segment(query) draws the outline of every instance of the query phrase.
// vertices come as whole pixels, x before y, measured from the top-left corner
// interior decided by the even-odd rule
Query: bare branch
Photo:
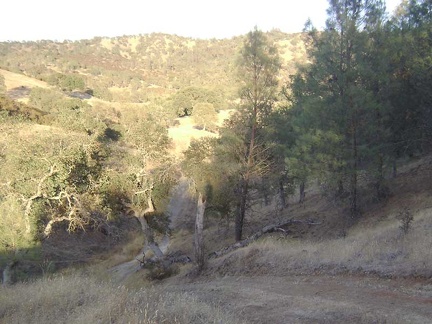
[[[58,170],[55,164],[50,167],[50,171],[40,179],[37,188],[36,193],[27,199],[24,215],[26,230],[26,234],[28,234],[31,232],[30,217],[31,210],[34,200],[41,198],[44,198],[44,195],[42,191],[42,187],[46,180],[58,172]]]

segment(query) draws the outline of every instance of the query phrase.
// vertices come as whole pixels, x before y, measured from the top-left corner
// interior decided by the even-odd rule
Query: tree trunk
[[[194,249],[196,262],[198,266],[198,270],[202,270],[204,266],[205,259],[204,254],[204,242],[203,229],[204,215],[206,204],[206,199],[199,192],[197,204],[197,209],[195,225]]]
[[[358,213],[358,191],[357,193],[358,185],[358,150],[357,139],[356,128],[354,125],[353,136],[352,148],[353,152],[353,164],[351,178],[351,200],[351,216],[353,217],[357,217]]]
[[[299,203],[302,204],[304,203],[305,199],[305,183],[303,180],[300,184],[300,186],[299,191],[300,189],[299,196]]]
[[[12,285],[14,281],[14,271],[13,269],[16,263],[15,261],[11,261],[13,262],[9,262],[3,270],[2,277],[2,282],[4,286]]]
[[[143,254],[144,254],[149,250],[151,250],[154,254],[156,258],[160,259],[164,257],[163,253],[154,239],[153,229],[149,226],[145,217],[147,214],[155,211],[153,203],[151,198],[149,195],[148,202],[148,208],[138,215],[135,215],[139,221],[141,225],[141,227],[145,237],[145,245],[143,250]]]
[[[377,175],[377,176],[375,185],[377,198],[380,201],[385,200],[387,197],[387,191],[388,191],[384,181],[384,161],[383,154],[379,152],[378,156]]]
[[[70,217],[68,216],[61,216],[63,217],[54,218],[49,221],[45,227],[43,233],[43,239],[46,239],[51,235],[53,227],[54,224],[59,223],[65,221],[70,221]]]
[[[281,210],[287,207],[288,207],[288,205],[286,201],[286,196],[285,191],[283,178],[282,177],[279,181],[279,194],[281,205]]]
[[[339,180],[338,181],[338,187],[336,195],[338,197],[342,197],[342,196],[344,193],[344,187],[343,180],[341,179]]]
[[[235,222],[235,240],[237,241],[241,241],[244,222],[245,213],[246,213],[248,189],[248,182],[246,179],[242,179],[240,186],[239,195],[240,195],[237,210]]]

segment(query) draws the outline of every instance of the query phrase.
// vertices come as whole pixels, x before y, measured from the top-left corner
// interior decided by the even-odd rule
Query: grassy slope
[[[432,155],[417,161],[413,161],[402,168],[398,177],[389,181],[392,194],[387,202],[364,206],[364,215],[351,227],[344,227],[345,220],[343,209],[336,204],[316,194],[309,195],[304,207],[294,203],[286,213],[288,217],[299,219],[312,219],[322,221],[322,225],[297,225],[286,228],[288,234],[278,233],[270,235],[247,247],[210,263],[208,273],[237,274],[245,273],[284,275],[288,273],[339,273],[343,272],[356,273],[366,273],[392,277],[407,276],[419,276],[432,279],[432,238],[430,234],[432,225]],[[406,235],[402,232],[400,216],[407,210],[414,218]]]
[[[49,86],[46,82],[35,79],[24,75],[12,72],[6,70],[0,69],[0,73],[4,76],[7,90],[10,90],[18,87],[23,86],[31,88],[35,87],[48,88]]]

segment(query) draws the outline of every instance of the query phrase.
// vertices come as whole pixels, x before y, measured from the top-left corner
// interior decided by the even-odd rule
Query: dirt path
[[[170,221],[170,229],[175,230],[179,229],[185,226],[190,226],[189,223],[195,221],[194,214],[196,206],[196,202],[191,195],[189,190],[190,182],[185,178],[181,178],[177,186],[173,190],[168,208]]]
[[[237,315],[248,323],[402,323],[432,323],[432,284],[423,283],[405,280],[390,280],[344,276],[336,277],[321,276],[269,277],[226,277],[209,281],[197,281],[189,283],[175,284],[170,284],[165,288],[169,291],[187,291],[197,296],[205,302],[218,303],[224,310]]]

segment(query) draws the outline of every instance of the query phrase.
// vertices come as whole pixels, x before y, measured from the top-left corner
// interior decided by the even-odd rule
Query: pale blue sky
[[[276,27],[285,32],[297,32],[301,31],[307,18],[311,18],[316,27],[324,26],[328,4],[327,0],[210,0],[75,0],[71,1],[51,0],[7,0],[2,5],[0,21],[0,41],[15,40],[35,40],[48,39],[61,41],[65,39],[74,40],[92,38],[96,36],[115,36],[145,34],[155,32],[161,32],[196,38],[227,38],[248,33],[256,24],[263,32]],[[387,0],[387,8],[390,13],[402,0]]]

